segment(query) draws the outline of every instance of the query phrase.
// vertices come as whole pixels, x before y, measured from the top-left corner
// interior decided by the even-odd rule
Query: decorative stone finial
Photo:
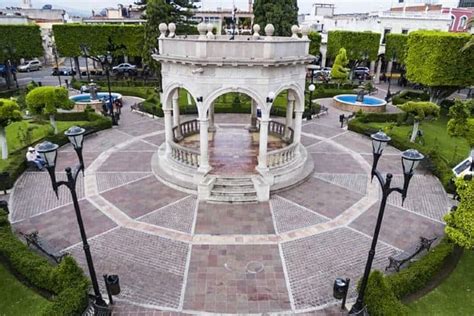
[[[169,22],[168,27],[169,32],[168,37],[173,38],[175,37],[176,25],[174,23],[170,23]]]
[[[168,29],[168,25],[167,27],[166,23],[160,23],[159,26],[160,35],[159,38],[162,39],[160,38],[164,38],[166,37],[166,33]]]
[[[199,34],[200,34],[199,39],[206,39],[206,34],[207,26],[203,23],[202,22],[198,24],[197,27]]]
[[[214,25],[210,23],[208,24],[207,25],[207,35],[206,35],[208,39],[215,39],[215,37],[213,33],[214,26],[212,26]]]
[[[309,39],[308,36],[310,30],[309,26],[305,25],[301,27],[302,38],[300,39],[304,40],[308,40]]]
[[[292,38],[299,38],[298,33],[300,32],[300,28],[296,25],[293,25],[291,28],[292,34]]]
[[[260,35],[259,33],[261,29],[259,25],[257,24],[256,23],[253,27],[253,32],[254,30],[253,36],[255,37],[259,37]]]
[[[274,33],[275,29],[273,25],[271,24],[267,24],[265,28],[265,33],[267,37],[267,39],[271,39],[269,38],[272,37]]]

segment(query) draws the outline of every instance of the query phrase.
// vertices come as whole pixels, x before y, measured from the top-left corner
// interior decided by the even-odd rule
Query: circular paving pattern
[[[122,292],[117,298],[117,314],[152,314],[156,311],[172,311],[177,314],[224,313],[301,313],[317,311],[338,303],[332,297],[332,284],[335,277],[347,277],[356,280],[362,274],[379,206],[380,189],[377,183],[371,183],[369,176],[372,159],[370,139],[339,128],[338,117],[341,112],[331,108],[328,116],[304,123],[302,141],[315,163],[314,173],[307,181],[292,189],[273,195],[270,202],[244,205],[212,204],[198,201],[196,197],[170,188],[159,181],[152,172],[151,161],[164,140],[164,126],[161,119],[154,119],[124,110],[119,127],[87,137],[84,145],[85,177],[78,180],[78,196],[98,276],[107,273],[120,275]],[[25,172],[17,182],[10,198],[11,218],[15,230],[26,233],[37,230],[41,239],[59,252],[69,252],[87,270],[73,209],[68,192],[61,188],[56,200],[47,172]],[[400,196],[392,195],[387,206],[373,267],[383,270],[388,263],[388,257],[411,247],[422,236],[442,235],[443,231],[442,217],[449,209],[449,201],[437,178],[421,170],[413,178],[407,198],[402,207]],[[402,184],[403,178],[399,150],[388,147],[379,163],[379,170],[394,173],[394,184]],[[64,146],[59,153],[57,171],[77,162],[71,146]],[[216,115],[216,124],[247,124],[248,115]],[[355,299],[355,282],[351,282],[350,299]],[[135,100],[124,97],[125,108]]]

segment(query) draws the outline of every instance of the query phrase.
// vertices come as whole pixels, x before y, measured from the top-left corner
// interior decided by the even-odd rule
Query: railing
[[[282,123],[275,121],[269,121],[268,129],[268,133],[276,136],[281,138],[283,140],[288,144],[289,144],[293,143],[294,135],[294,131],[291,127],[287,128],[289,129],[289,134],[287,139],[285,136],[286,125]],[[260,130],[260,121],[257,121],[257,129]]]
[[[298,147],[298,143],[294,143],[290,145],[281,149],[280,149],[273,151],[267,153],[267,162],[268,166],[270,169],[284,166],[290,163],[295,160],[297,153]]]
[[[193,168],[197,168],[199,167],[200,157],[200,152],[197,150],[185,147],[173,142],[170,142],[171,152],[171,158],[175,161],[179,163]]]
[[[177,142],[183,138],[186,137],[197,134],[200,132],[200,125],[198,120],[194,118],[194,120],[184,122],[179,125],[181,126],[177,126],[173,128],[173,138],[175,142]]]

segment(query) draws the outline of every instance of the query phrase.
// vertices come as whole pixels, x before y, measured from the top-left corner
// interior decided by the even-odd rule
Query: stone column
[[[163,109],[164,114],[165,130],[166,150],[166,154],[169,155],[171,154],[171,148],[170,143],[173,142],[172,127],[172,119],[171,110],[167,109]]]
[[[301,141],[302,124],[303,110],[295,110],[294,132],[294,143],[300,143]]]
[[[250,132],[254,132],[257,131],[257,125],[256,127],[257,121],[257,105],[256,103],[252,98],[251,103],[251,108],[250,123],[249,130]]]
[[[209,127],[208,131],[210,132],[214,132],[216,131],[215,122],[215,116],[214,118],[215,111],[215,107],[214,103],[212,103],[209,109]]]
[[[207,118],[201,118],[199,119],[200,125],[200,161],[199,172],[206,173],[210,171],[209,159],[208,150],[208,136],[209,122]]]
[[[380,77],[381,73],[382,63],[381,59],[379,59],[377,65],[377,70],[375,75],[374,82],[376,84],[380,84]]]
[[[327,67],[326,66],[326,50],[322,50],[321,53],[321,68]]]
[[[188,105],[192,105],[193,101],[192,103],[192,98],[190,94],[187,92],[187,101]]]
[[[376,61],[371,61],[370,64],[370,75],[372,75],[373,76],[375,72],[375,69]]]
[[[180,139],[182,138],[180,126],[180,118],[179,101],[179,97],[178,90],[176,90],[172,97],[173,111],[173,127],[178,127],[177,132],[177,138]]]
[[[289,92],[288,93],[287,105],[286,114],[285,139],[289,141],[290,136],[290,132],[289,128],[292,127],[293,123],[293,115],[295,100],[293,93]]]
[[[259,149],[258,164],[257,168],[258,170],[263,172],[268,171],[267,158],[268,136],[269,119],[269,115],[265,114],[265,116],[262,112],[262,117],[260,120],[259,144]]]

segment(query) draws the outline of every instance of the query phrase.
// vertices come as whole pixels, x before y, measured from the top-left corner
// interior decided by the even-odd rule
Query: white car
[[[17,67],[18,71],[23,72],[28,72],[32,71],[41,70],[42,66],[42,64],[39,60],[35,59],[35,60],[26,61],[21,65]]]
[[[126,73],[130,74],[135,75],[137,74],[137,70],[136,66],[128,63],[122,63],[112,68],[113,73],[116,73],[121,74]]]

